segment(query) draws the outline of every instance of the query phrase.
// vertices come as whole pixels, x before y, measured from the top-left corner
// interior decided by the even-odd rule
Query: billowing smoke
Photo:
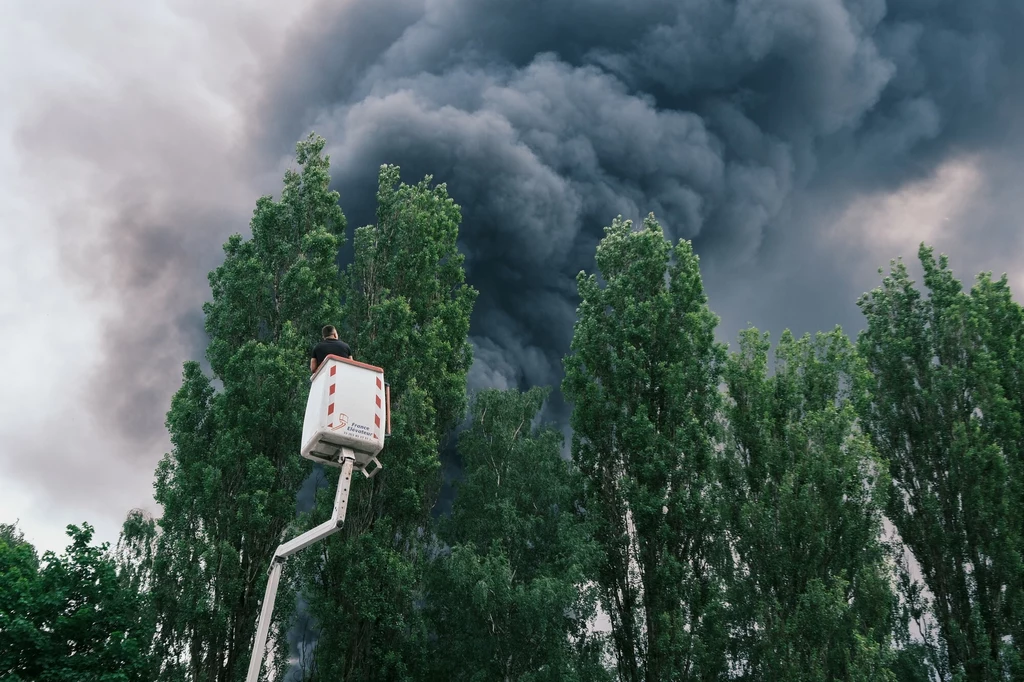
[[[471,281],[481,292],[472,330],[477,353],[470,383],[475,387],[558,383],[574,317],[574,275],[591,264],[602,227],[618,214],[637,219],[654,210],[670,237],[693,238],[704,260],[713,306],[725,315],[729,334],[750,319],[800,329],[857,323],[853,306],[858,291],[843,284],[855,264],[869,281],[876,267],[898,253],[878,253],[864,246],[867,263],[815,238],[841,217],[836,210],[865,195],[898,190],[967,153],[990,155],[1007,143],[1024,74],[1018,31],[1024,27],[1022,4],[1008,0],[965,4],[951,0],[563,0],[499,2],[385,0],[320,7],[314,27],[299,31],[264,97],[264,131],[281,149],[310,127],[327,136],[344,207],[355,224],[372,220],[372,178],[379,163],[399,163],[409,181],[432,172],[464,207],[463,245]]]

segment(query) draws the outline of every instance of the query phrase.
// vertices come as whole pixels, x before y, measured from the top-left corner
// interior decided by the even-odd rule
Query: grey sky
[[[257,195],[276,187],[277,162],[252,163],[247,138],[248,103],[258,89],[262,60],[275,58],[289,20],[273,2],[245,3],[245,9],[212,12],[200,2],[80,3],[18,1],[0,6],[0,256],[5,294],[0,312],[0,361],[6,382],[0,392],[0,518],[19,519],[27,535],[44,548],[61,548],[65,524],[91,521],[103,539],[114,541],[125,512],[136,505],[152,509],[152,469],[168,445],[162,423],[184,359],[202,355],[201,305],[207,293],[206,272],[219,260],[219,245],[230,232],[244,230]]]
[[[911,259],[921,239],[951,253],[958,273],[968,281],[979,268],[1010,272],[1016,292],[1024,291],[1020,188],[1024,140],[1020,119],[1024,62],[1022,3],[1006,0],[965,3],[948,0],[549,1],[381,0],[371,3],[245,3],[244,9],[214,9],[202,2],[71,3],[18,0],[0,5],[0,273],[5,293],[0,309],[0,520],[20,519],[29,538],[46,548],[61,547],[63,524],[88,520],[110,541],[129,507],[150,507],[152,469],[167,446],[162,422],[184,360],[202,356],[201,306],[223,239],[245,227],[258,194],[276,191],[295,142],[313,128],[328,139],[343,208],[354,226],[371,220],[376,168],[383,162],[400,163],[407,181],[432,172],[464,207],[463,247],[471,280],[481,292],[472,330],[477,351],[472,386],[556,383],[571,331],[575,272],[591,267],[594,245],[615,213],[637,218],[653,209],[672,237],[694,237],[726,341],[749,322],[773,332],[859,326],[855,299],[879,280],[875,270],[897,254]],[[40,355],[60,338],[56,357]]]

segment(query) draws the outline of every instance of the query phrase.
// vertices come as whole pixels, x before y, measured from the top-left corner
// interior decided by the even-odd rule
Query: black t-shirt
[[[336,355],[345,358],[350,358],[351,354],[350,347],[345,342],[335,339],[326,339],[318,343],[312,350],[311,357],[316,359],[318,368],[322,364],[325,358],[329,355]]]

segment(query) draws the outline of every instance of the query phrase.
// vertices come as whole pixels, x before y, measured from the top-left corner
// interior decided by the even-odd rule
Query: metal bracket
[[[376,456],[372,456],[367,464],[361,467],[360,469],[366,478],[373,478],[383,468]],[[370,464],[375,466],[368,472]]]

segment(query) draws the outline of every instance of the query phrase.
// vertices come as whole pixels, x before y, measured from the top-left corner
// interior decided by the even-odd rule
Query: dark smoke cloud
[[[997,155],[1011,133],[1016,93],[1024,79],[1019,31],[1024,25],[1022,3],[991,0],[969,4],[948,0],[785,0],[695,1],[419,2],[387,1],[318,8],[316,28],[294,36],[292,53],[266,94],[265,131],[283,146],[311,126],[328,138],[343,204],[355,224],[372,220],[370,179],[379,163],[398,163],[410,181],[432,172],[464,207],[463,245],[470,279],[481,292],[472,330],[476,351],[471,387],[557,384],[570,337],[575,305],[574,274],[593,265],[593,250],[603,227],[618,213],[636,220],[653,210],[671,237],[694,238],[704,263],[712,304],[723,316],[726,339],[748,321],[803,331],[859,323],[853,301],[873,280],[875,266],[896,255],[855,243],[842,254],[820,236],[852,200],[924,180],[961,154]],[[990,246],[1008,233],[998,225],[988,232]]]

